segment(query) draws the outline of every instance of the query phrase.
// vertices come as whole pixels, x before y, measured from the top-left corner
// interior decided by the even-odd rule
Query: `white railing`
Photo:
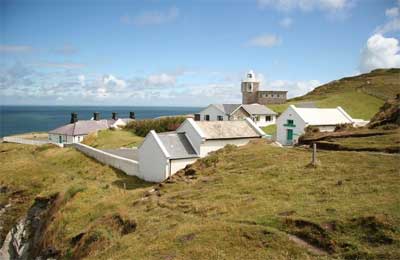
[[[15,143],[31,145],[36,145],[53,144],[62,147],[64,146],[62,144],[53,142],[49,140],[37,140],[27,139],[19,137],[6,136],[4,137],[3,138],[3,142]]]

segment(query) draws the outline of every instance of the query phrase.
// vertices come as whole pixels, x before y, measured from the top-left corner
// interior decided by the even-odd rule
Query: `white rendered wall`
[[[202,137],[199,134],[195,129],[189,122],[187,119],[176,131],[178,133],[185,133],[189,141],[190,142],[197,153],[198,155],[200,152],[200,147],[203,141]]]
[[[157,142],[150,132],[146,137],[143,142],[138,149],[138,158],[140,163],[139,165],[140,173],[144,180],[154,182],[161,182],[168,177],[168,160],[161,149]]]
[[[250,141],[255,139],[253,138],[245,138],[243,139],[236,139],[216,140],[207,140],[201,145],[200,152],[200,157],[205,157],[209,153],[220,149],[224,147],[229,144],[239,146],[245,145]]]
[[[266,121],[266,115],[259,115],[260,120],[258,121],[256,120],[257,114],[255,117],[255,121],[253,122],[255,122],[257,126],[262,127],[263,127],[275,124],[276,122],[276,117],[275,115],[271,115],[271,121]]]
[[[229,117],[224,113],[220,110],[218,109],[214,106],[210,105],[199,113],[200,115],[200,119],[201,121],[205,121],[204,117],[205,115],[209,115],[210,117],[210,121],[216,121],[218,120],[218,116],[223,116],[223,120],[226,121],[230,120],[229,119]]]
[[[75,148],[88,156],[93,158],[102,163],[106,165],[110,165],[114,168],[119,169],[129,175],[138,176],[136,177],[142,178],[139,171],[139,163],[136,161],[121,157],[108,153],[80,143],[76,143],[74,146]]]
[[[277,119],[276,121],[277,129],[277,141],[283,145],[292,145],[288,143],[287,142],[287,129],[293,129],[293,142],[297,142],[299,136],[303,134],[305,129],[306,125],[302,118],[290,107],[282,113]],[[294,125],[296,125],[296,127],[285,127],[284,124],[286,124],[288,119],[293,121]]]
[[[189,164],[195,163],[194,162],[198,159],[196,158],[188,158],[186,159],[178,159],[170,160],[171,174],[172,175],[176,173],[178,171],[184,168]]]

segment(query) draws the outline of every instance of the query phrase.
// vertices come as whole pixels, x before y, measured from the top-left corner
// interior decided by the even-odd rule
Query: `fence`
[[[72,145],[78,150],[90,157],[91,157],[104,164],[120,170],[124,172],[129,175],[133,175],[141,178],[139,170],[139,162],[137,161],[125,158],[112,154],[103,151],[80,143],[76,143]]]
[[[36,140],[26,139],[18,137],[13,137],[8,136],[4,137],[3,138],[3,142],[15,143],[31,145],[36,145],[53,144],[62,147],[63,147],[63,145],[58,143],[55,143],[51,141],[47,140]]]

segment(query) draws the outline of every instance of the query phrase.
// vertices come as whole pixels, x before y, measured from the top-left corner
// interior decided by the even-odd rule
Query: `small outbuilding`
[[[354,119],[345,111],[341,107],[333,108],[302,108],[291,105],[278,117],[276,124],[277,124],[277,141],[283,145],[293,145],[304,132],[306,127],[311,126],[318,128],[322,132],[332,132],[338,124],[346,124],[357,125],[360,120]]]
[[[185,120],[179,128],[175,132],[159,133],[151,130],[138,149],[138,153],[140,174],[146,181],[160,182],[164,180],[189,164],[193,163],[199,158],[206,156],[210,152],[220,149],[229,144],[240,146],[246,144],[252,140],[264,137],[265,133],[249,118],[241,121],[195,121],[190,118]]]

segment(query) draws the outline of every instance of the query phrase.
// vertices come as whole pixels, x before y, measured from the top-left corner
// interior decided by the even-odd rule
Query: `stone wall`
[[[53,144],[62,147],[62,144],[57,143],[47,140],[34,140],[26,139],[18,137],[13,137],[7,136],[2,138],[4,142],[15,143],[31,145],[36,145]]]

